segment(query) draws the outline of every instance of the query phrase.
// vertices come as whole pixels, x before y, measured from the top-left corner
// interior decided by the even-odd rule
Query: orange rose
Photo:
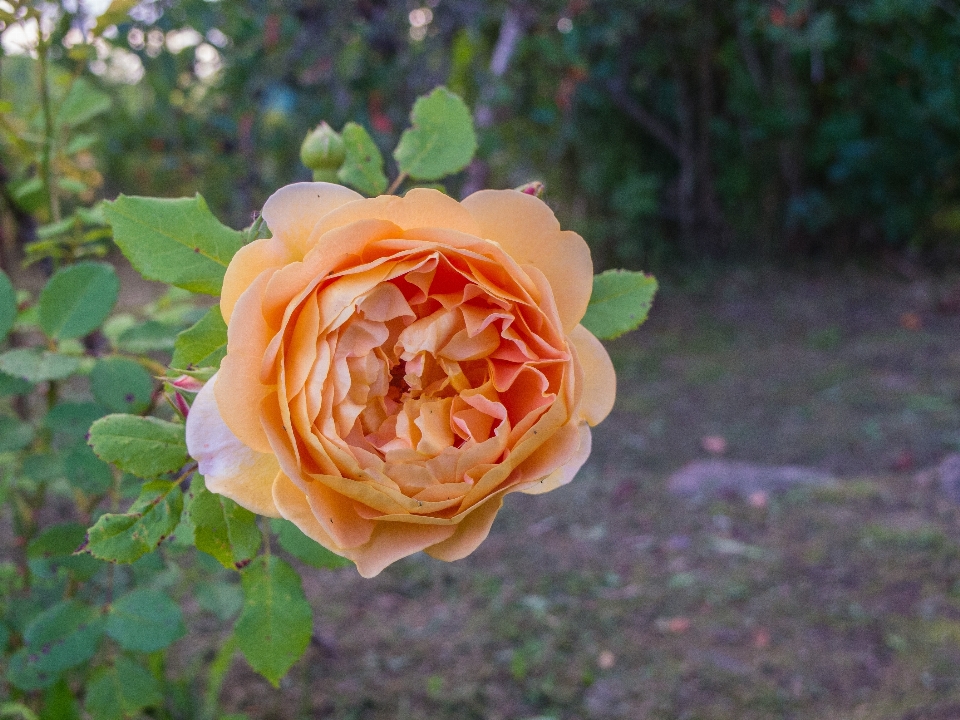
[[[209,488],[262,515],[287,518],[323,546],[354,561],[363,577],[374,576],[390,563],[421,550],[446,561],[466,557],[484,540],[506,493],[542,493],[569,482],[590,454],[590,426],[607,416],[615,398],[615,376],[609,357],[597,339],[579,324],[590,298],[593,271],[588,247],[579,235],[561,229],[551,210],[539,199],[513,190],[477,192],[460,203],[434,190],[414,189],[402,197],[364,198],[343,186],[305,182],[281,188],[267,201],[262,213],[274,236],[243,247],[229,263],[220,304],[228,329],[228,349],[219,372],[201,389],[187,419],[187,444]]]

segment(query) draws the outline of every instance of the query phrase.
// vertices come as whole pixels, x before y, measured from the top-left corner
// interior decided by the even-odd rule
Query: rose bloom
[[[611,411],[615,395],[615,374],[608,355],[597,339],[579,324],[590,299],[593,270],[588,246],[578,234],[562,230],[552,211],[538,198],[513,190],[476,192],[460,203],[435,190],[415,189],[404,195],[366,199],[346,187],[323,183],[299,183],[279,189],[264,205],[263,216],[274,236],[242,247],[227,268],[220,304],[228,329],[227,353],[217,374],[200,390],[186,420],[187,445],[210,489],[259,514],[288,519],[321,545],[355,562],[361,575],[371,577],[396,560],[419,551],[450,562],[467,556],[484,540],[507,492],[543,493],[569,482],[590,455],[591,429]]]

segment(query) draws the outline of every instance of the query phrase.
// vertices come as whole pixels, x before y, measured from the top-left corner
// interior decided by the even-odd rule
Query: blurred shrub
[[[817,4],[809,0],[617,0],[518,3],[435,0],[418,2],[298,0],[280,5],[261,0],[148,2],[99,20],[118,30],[89,63],[118,101],[101,134],[107,192],[178,195],[201,191],[218,213],[243,226],[273,188],[310,175],[298,162],[299,141],[321,119],[339,129],[348,118],[363,122],[383,148],[395,144],[413,98],[444,82],[476,108],[481,158],[450,187],[453,193],[543,179],[564,223],[578,228],[592,244],[601,265],[635,265],[727,254],[746,256],[914,249],[953,259],[960,245],[960,72],[960,5],[952,0],[856,0]],[[5,77],[17,67],[3,63]]]

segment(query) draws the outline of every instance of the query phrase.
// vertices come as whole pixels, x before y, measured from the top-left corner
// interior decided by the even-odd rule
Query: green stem
[[[386,195],[392,195],[408,177],[407,173],[401,172],[386,191]]]
[[[38,44],[39,77],[41,106],[44,122],[44,140],[41,158],[41,170],[45,187],[47,191],[50,216],[50,222],[60,222],[61,216],[58,193],[54,180],[52,163],[55,137],[54,122],[50,94],[48,66],[48,55],[49,43],[41,37]]]

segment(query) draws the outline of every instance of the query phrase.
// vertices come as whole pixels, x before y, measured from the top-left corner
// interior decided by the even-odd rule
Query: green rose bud
[[[335,178],[335,172],[344,162],[346,155],[344,142],[340,135],[331,128],[326,122],[323,122],[307,135],[301,147],[300,158],[304,165],[315,171],[332,171]]]

